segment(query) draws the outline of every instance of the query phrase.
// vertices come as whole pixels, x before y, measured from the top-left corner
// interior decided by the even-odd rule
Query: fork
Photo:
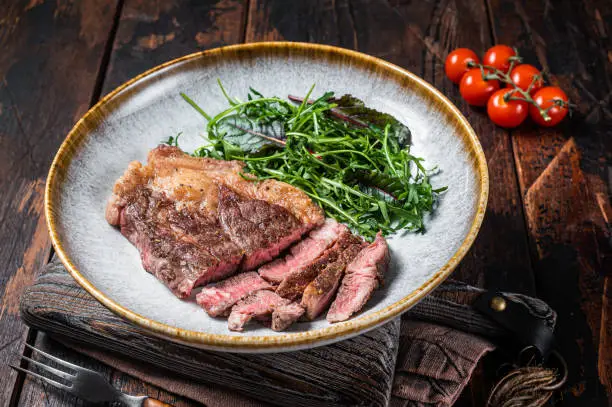
[[[70,363],[36,348],[33,346],[25,343],[26,346],[34,351],[74,372],[72,373],[57,369],[48,365],[32,359],[26,356],[18,354],[21,358],[60,378],[64,379],[67,384],[62,383],[32,371],[17,366],[9,365],[12,368],[33,376],[53,386],[63,390],[85,400],[96,403],[107,402],[119,402],[128,407],[172,407],[172,405],[164,403],[156,399],[146,396],[133,396],[123,393],[110,385],[100,373]]]

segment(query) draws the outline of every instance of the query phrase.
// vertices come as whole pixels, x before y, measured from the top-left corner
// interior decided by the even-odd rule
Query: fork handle
[[[156,399],[149,397],[143,401],[142,407],[175,407],[170,404],[165,403]]]

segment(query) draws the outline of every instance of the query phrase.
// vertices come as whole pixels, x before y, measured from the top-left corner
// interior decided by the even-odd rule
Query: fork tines
[[[76,375],[60,370],[48,365],[32,359],[24,355],[17,354],[20,358],[45,370],[58,377],[63,378],[71,384]],[[66,391],[70,391],[71,387],[52,379],[27,369],[17,366],[9,365],[11,368],[36,377],[45,382]],[[47,358],[56,362],[61,365],[73,370],[77,371],[81,369],[79,366],[72,364],[47,353],[29,344],[25,343],[25,346],[37,352]]]

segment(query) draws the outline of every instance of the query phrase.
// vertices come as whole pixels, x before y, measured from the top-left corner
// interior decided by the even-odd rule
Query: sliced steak
[[[283,258],[275,260],[261,267],[258,271],[263,278],[269,281],[277,284],[281,282],[285,276],[308,265],[320,256],[323,252],[337,241],[341,234],[348,231],[345,225],[341,224],[330,218],[329,217],[321,227],[310,232],[306,238],[290,248],[290,253]]]
[[[304,314],[305,310],[299,304],[294,302],[290,302],[289,304],[282,305],[275,308],[272,314],[272,319],[271,328],[275,331],[282,331],[286,329],[296,321]]]
[[[342,262],[337,261],[328,265],[305,289],[302,296],[301,305],[306,311],[306,316],[309,320],[313,320],[321,314],[326,309],[333,299],[340,284],[346,265]]]
[[[178,212],[173,204],[162,197],[156,197],[146,188],[135,189],[131,202],[122,208],[119,213],[119,221],[121,232],[139,250],[144,268],[163,282],[180,298],[187,298],[195,286],[220,279],[232,273],[237,269],[242,257],[242,250],[230,241],[224,233],[217,219],[204,216],[192,218]],[[191,234],[177,233],[176,228],[191,229]]]
[[[235,243],[243,249],[245,256],[242,266],[242,270],[251,270],[264,263],[269,261],[278,256],[280,252],[301,238],[308,229],[302,224],[288,211],[280,206],[268,203],[262,200],[254,199],[245,199],[227,187],[219,185],[219,219],[226,233],[231,239]]]
[[[266,289],[273,290],[273,286],[264,280],[255,272],[241,273],[210,286],[204,287],[200,293],[196,296],[197,303],[203,307],[209,315],[215,317],[228,315],[231,308],[234,304],[243,298],[257,291]]]
[[[355,313],[361,310],[370,297],[373,291],[378,287],[379,283],[383,281],[383,277],[388,267],[390,257],[387,244],[381,233],[379,233],[373,243],[369,245],[358,253],[354,260],[349,263],[336,298],[332,304],[326,318],[330,322],[338,322],[347,320]]]
[[[335,262],[345,265],[363,248],[364,242],[361,238],[347,231],[340,236],[340,237],[333,246],[328,249],[318,258],[307,266],[297,270],[286,276],[277,288],[276,293],[285,298],[292,300],[296,300],[301,297],[306,287],[326,268],[328,264]]]
[[[254,293],[237,303],[232,309],[228,319],[228,326],[231,331],[242,331],[245,324],[253,318],[265,321],[271,314],[272,320],[272,329],[277,331],[285,329],[300,317],[304,313],[304,309],[297,304],[281,297],[271,291],[266,290],[262,290]]]
[[[193,287],[223,278],[233,273],[246,255],[245,268],[249,269],[269,260],[309,230],[323,223],[324,219],[321,208],[314,204],[306,194],[288,184],[272,180],[254,182],[241,175],[244,163],[192,157],[175,147],[160,146],[149,153],[147,166],[137,162],[130,163],[124,174],[116,182],[104,213],[109,224],[120,227],[123,234],[138,248],[145,269],[159,278],[180,298],[189,296]],[[240,216],[231,221],[220,222],[219,206],[220,186],[230,191],[224,195],[240,197],[236,199],[228,198],[227,212],[238,211]],[[285,222],[283,229],[279,222]]]

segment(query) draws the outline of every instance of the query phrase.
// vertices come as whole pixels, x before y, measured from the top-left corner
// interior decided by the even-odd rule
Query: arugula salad
[[[228,160],[239,160],[245,162],[245,171],[261,179],[271,178],[288,183],[301,189],[324,209],[327,215],[346,224],[354,231],[372,241],[379,229],[386,235],[402,230],[425,232],[424,215],[433,211],[441,193],[448,188],[433,188],[429,178],[437,172],[436,167],[426,168],[422,158],[410,154],[411,134],[410,129],[392,116],[367,107],[362,101],[350,95],[336,97],[333,92],[327,92],[315,99],[310,99],[314,85],[304,98],[289,95],[287,99],[265,96],[251,88],[245,101],[230,97],[219,81],[219,85],[230,106],[215,116],[209,114],[185,94],[180,95],[207,120],[207,137],[210,143],[197,149],[193,155]],[[168,138],[167,144],[178,145],[177,136]]]

